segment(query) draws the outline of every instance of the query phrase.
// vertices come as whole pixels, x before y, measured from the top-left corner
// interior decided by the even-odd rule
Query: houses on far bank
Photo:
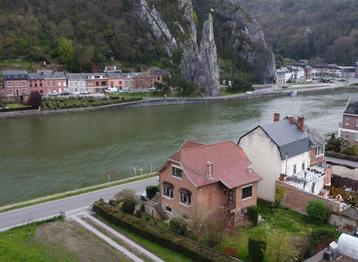
[[[103,73],[71,73],[57,72],[49,70],[40,70],[34,73],[30,73],[22,70],[11,70],[3,72],[3,86],[0,90],[0,96],[5,97],[27,97],[31,92],[36,91],[44,96],[61,94],[65,93],[76,94],[103,93],[107,90],[116,92],[121,90],[132,91],[147,91],[154,87],[156,83],[163,83],[165,77],[169,75],[168,70],[157,68],[153,68],[145,72],[136,72],[124,73],[115,67],[106,67]]]
[[[358,78],[358,62],[355,63],[354,66],[339,66],[335,64],[330,64],[310,65],[308,60],[300,60],[299,62],[287,67],[283,67],[276,70],[276,83],[281,84],[293,82],[298,82],[318,80],[323,81],[341,80],[353,78]]]

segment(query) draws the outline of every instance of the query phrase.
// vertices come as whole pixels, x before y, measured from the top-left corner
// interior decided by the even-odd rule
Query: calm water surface
[[[279,112],[283,115],[294,114],[304,114],[308,125],[317,128],[324,133],[336,131],[342,112],[351,93],[329,93],[327,94],[279,98],[275,99],[192,105],[92,112],[67,114],[63,115],[0,120],[0,205],[10,203],[99,183],[106,182],[110,173],[112,180],[133,175],[135,169],[140,173],[139,169],[148,172],[152,166],[157,169],[169,155],[173,153],[185,138],[198,138],[203,142],[213,142],[227,139],[237,141],[239,136],[259,124],[270,122],[274,112]]]

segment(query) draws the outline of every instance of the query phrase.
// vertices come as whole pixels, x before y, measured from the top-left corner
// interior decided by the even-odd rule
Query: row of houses
[[[324,154],[325,141],[323,136],[316,130],[305,126],[303,117],[295,118],[291,116],[280,119],[280,114],[275,114],[273,123],[258,126],[241,136],[237,143],[228,141],[212,144],[204,144],[197,141],[185,141],[175,153],[165,162],[160,171],[160,205],[163,211],[170,217],[178,216],[187,219],[225,219],[232,225],[244,220],[248,207],[255,205],[258,198],[273,202],[275,201],[276,181],[280,181],[310,194],[327,198],[331,181],[331,166],[325,163]]]
[[[351,97],[348,102],[345,109],[343,116],[343,118],[339,125],[338,134],[338,136],[345,139],[351,144],[358,144],[358,101],[357,97],[353,98]]]
[[[311,66],[307,60],[300,60],[299,62],[291,66],[287,67],[283,67],[276,70],[276,83],[281,84],[292,82],[299,82],[307,80],[320,80],[324,79],[327,80],[342,79],[346,79],[358,77],[358,62],[355,63],[355,66],[339,66],[335,64],[328,64]]]
[[[103,73],[71,73],[57,72],[49,70],[40,70],[34,73],[30,73],[22,70],[11,70],[3,72],[3,86],[0,90],[0,95],[9,97],[16,96],[28,96],[32,91],[36,91],[45,96],[61,94],[65,93],[76,94],[102,93],[109,89],[135,91],[147,90],[155,86],[156,83],[163,83],[165,76],[169,75],[169,71],[158,68],[153,68],[146,72],[138,72],[124,73],[119,70],[106,68]]]

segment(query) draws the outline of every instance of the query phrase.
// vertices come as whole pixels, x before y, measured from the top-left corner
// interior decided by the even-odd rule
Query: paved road
[[[153,177],[137,181],[100,190],[66,198],[19,209],[14,210],[2,213],[0,213],[0,232],[18,226],[37,221],[45,220],[59,215],[60,213],[85,207],[90,205],[97,200],[101,198],[107,200],[113,197],[114,194],[124,189],[128,188],[138,192],[145,191],[146,186],[158,184],[158,177]]]
[[[353,167],[354,168],[358,168],[358,162],[354,161],[341,159],[325,156],[325,160],[328,162],[332,162],[334,164],[345,166]]]

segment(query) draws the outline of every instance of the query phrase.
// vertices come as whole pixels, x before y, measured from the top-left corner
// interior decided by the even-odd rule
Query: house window
[[[22,81],[21,84],[22,87],[26,87],[26,82],[24,81]]]
[[[18,87],[19,86],[19,82],[17,81],[15,81],[15,87]]]
[[[9,96],[10,95],[14,94],[13,93],[13,92],[10,88],[8,91]]]
[[[293,174],[296,174],[297,172],[297,168],[296,163],[293,167]]]
[[[12,82],[10,81],[8,81],[7,84],[8,87],[12,87]]]
[[[169,198],[173,198],[173,190],[174,188],[172,184],[164,182],[163,184],[164,190],[164,196],[168,197]]]
[[[302,171],[306,170],[305,169],[305,162],[303,162],[302,165]]]
[[[319,145],[317,148],[317,156],[323,155],[324,153],[324,145]]]
[[[345,125],[348,126],[349,126],[349,123],[350,119],[351,118],[347,117],[345,119]]]
[[[167,206],[166,207],[165,209],[169,212],[172,212],[172,208]]]
[[[229,191],[228,189],[228,204],[229,206],[233,204],[234,202],[234,192],[231,188]]]
[[[182,169],[174,166],[172,166],[172,176],[180,178],[182,178]]]
[[[191,192],[188,190],[184,189],[180,189],[180,203],[184,204],[185,205],[190,206],[191,204]]]
[[[242,189],[242,200],[249,198],[253,197],[252,196],[252,186],[248,186],[243,188]]]

